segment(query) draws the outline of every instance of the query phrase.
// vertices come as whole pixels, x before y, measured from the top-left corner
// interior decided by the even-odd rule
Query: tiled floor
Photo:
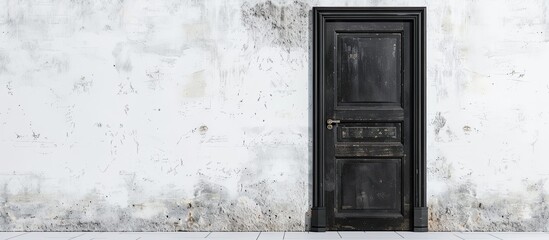
[[[174,240],[178,239],[187,240],[208,239],[223,240],[280,240],[285,239],[296,240],[319,239],[329,240],[342,239],[386,240],[400,240],[404,239],[419,240],[508,240],[549,240],[549,233],[537,232],[539,233],[524,233],[502,232],[486,233],[482,232],[431,232],[427,233],[405,232],[327,232],[323,233],[305,232],[174,232],[170,233],[128,232],[121,233],[115,232],[104,233],[98,232],[33,232],[29,233],[15,232],[0,232],[0,239],[29,240],[90,240],[94,239],[101,240]]]

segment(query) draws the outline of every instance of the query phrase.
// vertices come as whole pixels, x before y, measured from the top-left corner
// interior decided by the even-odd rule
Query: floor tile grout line
[[[285,239],[285,236],[286,232],[284,232],[283,236],[283,240]]]
[[[72,237],[67,240],[70,240],[75,239],[82,236],[86,234],[87,233],[83,233],[74,237]]]
[[[208,238],[208,236],[213,232],[209,232],[204,238]]]
[[[456,232],[451,232],[453,235],[463,240],[465,240],[465,238],[463,238],[456,234]]]
[[[27,234],[30,232],[26,232],[22,233],[22,234],[7,238],[5,240],[11,239],[15,239],[14,238],[22,236]]]
[[[497,239],[504,240],[496,236],[491,234],[492,233],[488,233],[488,235],[489,235],[496,238]]]
[[[394,233],[395,233],[401,237],[401,238],[405,239],[406,238],[397,232],[395,230]]]
[[[337,233],[338,234],[341,239],[342,237],[341,235],[338,230]]]
[[[258,240],[262,232],[259,232],[258,237],[257,235],[256,240]]]

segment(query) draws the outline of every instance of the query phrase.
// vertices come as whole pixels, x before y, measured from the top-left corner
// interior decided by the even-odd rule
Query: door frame
[[[369,20],[380,19],[392,21],[410,21],[413,27],[412,60],[412,87],[411,91],[412,99],[411,107],[412,115],[412,159],[411,163],[413,171],[412,197],[411,201],[413,206],[412,218],[414,231],[428,231],[428,210],[426,204],[426,143],[425,139],[426,119],[426,100],[425,96],[426,88],[425,80],[426,74],[426,7],[313,7],[313,50],[312,54],[313,60],[313,173],[313,193],[310,231],[326,231],[326,214],[324,194],[324,137],[325,125],[324,98],[323,49],[323,36],[326,21],[351,20]]]

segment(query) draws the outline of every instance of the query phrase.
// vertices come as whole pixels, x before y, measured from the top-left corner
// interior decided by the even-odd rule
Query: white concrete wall
[[[1,0],[0,10],[0,231],[42,230],[53,231],[107,230],[112,231],[237,230],[305,230],[308,226],[310,178],[310,137],[309,12],[312,6],[410,6],[428,6],[428,190],[431,230],[549,231],[549,161],[546,152],[549,141],[549,20],[548,1],[277,1],[84,1],[53,0],[21,1]]]

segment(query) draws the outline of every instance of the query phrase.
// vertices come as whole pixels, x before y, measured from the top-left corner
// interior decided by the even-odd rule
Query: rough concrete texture
[[[549,60],[549,14],[547,1],[313,1],[84,1],[21,1],[1,0],[0,5],[0,192],[0,231],[173,231],[177,230],[292,231],[307,230],[310,195],[310,32],[310,10],[312,6],[428,6],[428,201],[430,209],[430,228],[434,231],[549,231],[549,164],[545,150],[549,143],[549,81],[546,73]]]

